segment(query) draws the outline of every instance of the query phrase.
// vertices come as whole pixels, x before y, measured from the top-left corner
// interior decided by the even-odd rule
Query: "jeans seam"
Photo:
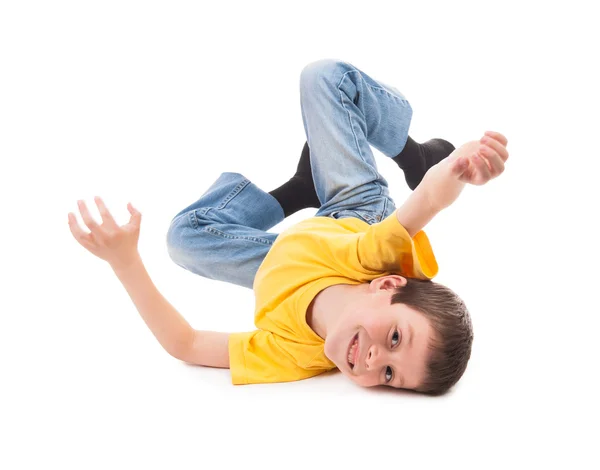
[[[378,215],[377,220],[377,222],[381,222],[381,221],[386,213],[387,209],[388,201],[388,197],[384,198],[384,202],[382,212]]]
[[[247,179],[244,179],[244,180],[237,184],[235,188],[222,200],[220,204],[217,208],[217,210],[221,210],[225,208],[230,201],[243,189],[251,182]]]
[[[368,83],[363,79],[363,83],[369,87],[374,90],[379,90],[384,92],[389,95],[398,99],[405,105],[409,101],[404,97],[398,96],[392,93],[388,90],[386,88],[373,86]],[[342,63],[353,69],[344,73],[344,75],[350,72],[357,72],[362,76],[359,71],[355,66],[350,63],[343,61],[339,61]],[[341,85],[341,80],[340,83]]]
[[[197,216],[195,210],[192,210],[187,213],[188,221],[189,222],[191,227],[195,230],[197,229],[199,224]]]
[[[343,96],[344,94],[340,87],[348,74],[354,72],[360,74],[359,70],[351,70],[344,73],[339,82],[337,86],[338,91],[340,95],[340,100],[342,107],[346,110],[350,123],[350,128],[352,132],[358,151],[358,153],[363,162],[367,164],[361,150],[354,127],[353,122],[352,115],[347,108],[344,103]],[[367,165],[371,171],[372,175],[375,179],[379,179],[379,174],[371,165]],[[368,139],[367,142],[368,145]]]
[[[377,87],[369,84],[365,82],[366,85],[373,90],[378,91],[385,93],[391,97],[395,98],[401,101],[401,102],[405,108],[408,101],[406,98],[403,98],[394,94],[390,92],[386,89],[381,87]]]
[[[222,238],[231,239],[243,240],[257,243],[265,245],[272,245],[271,241],[263,238],[253,237],[247,237],[231,235],[221,231],[209,226],[204,229],[204,231],[211,234]]]

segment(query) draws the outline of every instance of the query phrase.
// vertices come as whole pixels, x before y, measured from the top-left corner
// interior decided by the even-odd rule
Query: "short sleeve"
[[[381,222],[371,225],[360,238],[357,247],[357,255],[362,266],[366,269],[377,271],[398,271],[406,276],[424,279],[432,279],[438,272],[438,265],[428,238],[424,231],[420,231],[412,238],[398,220],[395,212]]]
[[[327,371],[316,369],[309,370],[298,366],[290,353],[296,344],[271,332],[260,330],[256,330],[252,332],[229,334],[229,354],[232,383],[236,385],[243,384],[285,382],[300,380],[314,376]]]

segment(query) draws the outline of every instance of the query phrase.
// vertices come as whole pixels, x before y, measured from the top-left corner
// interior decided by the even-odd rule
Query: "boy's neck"
[[[356,295],[362,292],[364,284],[355,285],[341,284],[337,284],[328,287],[318,293],[308,307],[306,314],[306,320],[309,327],[319,336],[323,339],[325,339],[329,330],[344,314],[348,306],[354,302]]]

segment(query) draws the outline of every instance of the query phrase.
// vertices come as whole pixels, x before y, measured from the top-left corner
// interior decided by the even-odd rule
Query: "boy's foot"
[[[409,136],[402,152],[393,159],[404,172],[406,181],[411,190],[414,190],[422,180],[426,172],[433,166],[441,161],[453,152],[455,148],[450,142],[438,138],[430,140],[422,144],[417,143]]]
[[[287,182],[278,188],[269,192],[272,196],[276,198],[283,210],[286,217],[304,208],[319,208],[321,204],[317,196],[313,180],[310,162],[310,155],[308,143],[306,142],[302,151],[296,174]]]

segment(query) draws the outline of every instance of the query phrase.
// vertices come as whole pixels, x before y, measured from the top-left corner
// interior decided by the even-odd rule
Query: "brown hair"
[[[429,321],[434,332],[434,338],[430,339],[429,348],[431,352],[426,368],[426,375],[423,382],[415,391],[433,395],[441,395],[450,389],[461,377],[465,370],[471,354],[471,349],[474,336],[470,316],[464,302],[450,289],[440,284],[431,281],[412,278],[407,278],[407,285],[397,288],[391,299],[391,304],[402,303],[422,313]]]

